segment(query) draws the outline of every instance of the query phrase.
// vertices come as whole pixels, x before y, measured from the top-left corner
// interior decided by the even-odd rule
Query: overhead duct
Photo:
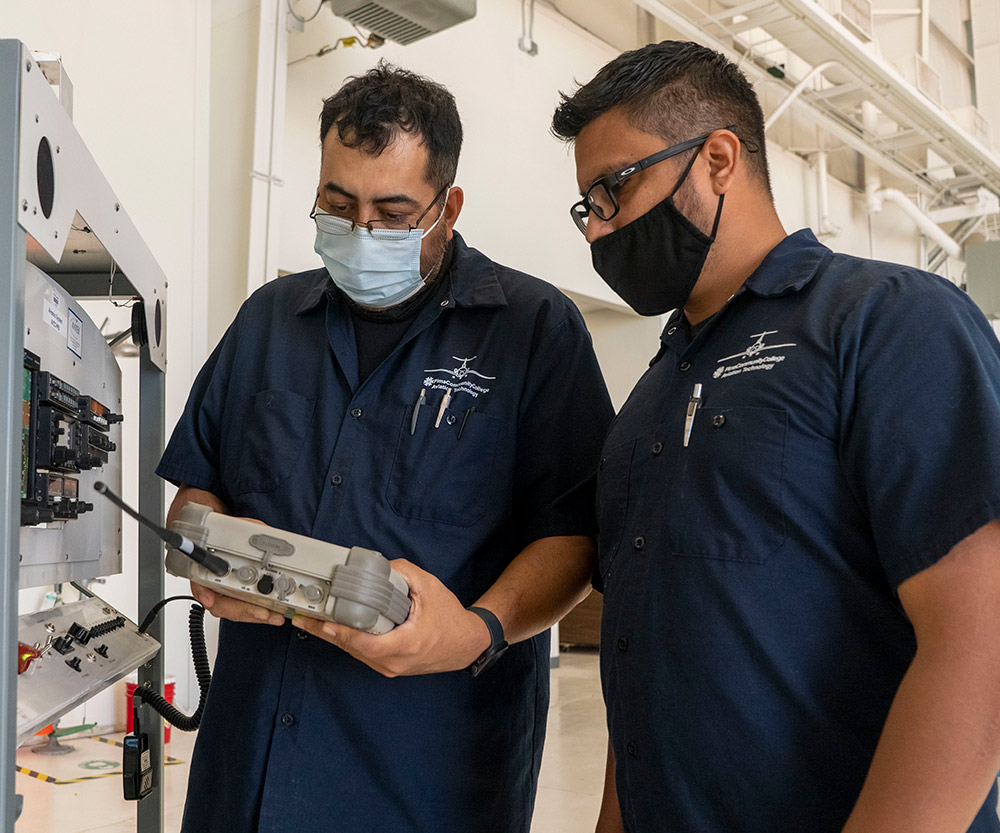
[[[409,44],[474,17],[476,13],[476,0],[378,0],[374,2],[363,2],[359,0],[328,0],[334,14],[381,37],[403,45]]]

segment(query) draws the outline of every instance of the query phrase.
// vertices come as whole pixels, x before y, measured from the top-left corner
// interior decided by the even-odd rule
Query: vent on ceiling
[[[331,10],[337,15],[384,38],[404,45],[409,44],[461,22],[471,19],[476,13],[476,0],[381,0],[367,3],[356,0],[330,0]]]

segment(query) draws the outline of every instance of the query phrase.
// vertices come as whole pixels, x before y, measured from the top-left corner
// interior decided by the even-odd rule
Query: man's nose
[[[610,233],[614,230],[610,222],[600,219],[592,211],[588,218],[585,235],[588,244],[592,244],[598,239]]]

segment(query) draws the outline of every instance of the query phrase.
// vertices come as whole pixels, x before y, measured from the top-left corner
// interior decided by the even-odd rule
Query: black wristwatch
[[[508,644],[504,638],[503,628],[497,616],[487,609],[473,606],[466,609],[476,614],[483,620],[489,629],[491,640],[490,646],[467,669],[472,676],[476,677],[495,663],[508,648]]]

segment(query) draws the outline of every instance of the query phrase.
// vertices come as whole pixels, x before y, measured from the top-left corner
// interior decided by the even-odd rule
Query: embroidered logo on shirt
[[[428,376],[423,380],[424,387],[431,389],[452,389],[452,393],[463,392],[475,397],[489,392],[490,388],[486,388],[466,379],[471,375],[483,380],[495,380],[496,376],[487,376],[469,367],[469,363],[475,360],[477,356],[465,358],[452,356],[455,361],[462,362],[459,367],[451,369],[444,368],[430,369],[425,369],[424,373],[431,374],[439,373],[451,375],[452,380],[444,380]]]
[[[769,352],[785,348],[795,347],[796,343],[769,344],[765,343],[765,338],[770,335],[775,335],[779,331],[765,331],[751,336],[755,341],[742,352],[718,360],[718,364],[723,365],[717,368],[713,375],[715,379],[726,378],[748,372],[761,370],[770,371],[778,364],[785,360],[785,355],[775,355]],[[729,366],[724,363],[745,359]],[[768,355],[757,355],[768,351]]]

